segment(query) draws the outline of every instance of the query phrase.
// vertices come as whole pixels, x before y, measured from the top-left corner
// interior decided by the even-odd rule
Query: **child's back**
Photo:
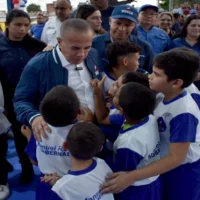
[[[98,158],[97,159],[93,159],[93,164],[88,168],[83,170],[77,171],[69,171],[67,175],[63,176],[56,184],[52,189],[55,192],[63,199],[66,200],[78,199],[91,200],[89,199],[98,200],[110,200],[114,199],[112,194],[101,195],[100,190],[100,185],[105,182],[105,178],[108,174],[112,173],[111,169],[108,166],[104,161]]]

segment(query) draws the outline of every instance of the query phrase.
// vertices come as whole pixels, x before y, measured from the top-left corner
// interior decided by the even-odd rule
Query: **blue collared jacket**
[[[143,29],[140,25],[137,25],[137,31],[138,37],[142,40],[144,40],[150,44],[153,49],[154,53],[157,54],[162,53],[162,52],[170,50],[172,46],[172,44],[171,40],[166,32],[154,26],[148,31],[148,32]]]
[[[149,44],[133,35],[129,35],[129,40],[136,44],[140,46],[142,50],[141,49],[139,63],[140,63],[139,68],[142,69],[143,69],[149,72],[152,72],[153,60],[154,56],[153,51]],[[108,61],[105,55],[105,50],[106,52],[107,47],[112,41],[109,33],[106,33],[106,34],[96,37],[93,40],[93,45],[92,43],[93,48],[97,49],[103,61],[104,65],[104,69],[106,72],[106,63],[108,63]]]
[[[174,48],[179,47],[187,47],[193,50],[200,55],[200,43],[196,43],[196,44],[192,46],[184,39],[186,38],[180,37],[178,38],[177,38],[172,41],[173,45]]]
[[[62,66],[62,65],[55,47],[52,52],[44,52],[37,55],[32,59],[30,61],[25,68],[23,72],[20,80],[15,92],[14,99],[14,105],[15,111],[17,115],[17,119],[25,125],[29,125],[29,120],[35,115],[39,114],[39,105],[46,93],[54,87],[58,85],[68,85],[68,70]],[[100,80],[101,79],[101,75],[100,71],[101,67],[101,60],[99,56],[98,58],[98,53],[95,49],[91,49],[86,59],[85,60],[85,64],[91,74],[91,78],[96,78]],[[97,69],[99,71],[97,74]]]

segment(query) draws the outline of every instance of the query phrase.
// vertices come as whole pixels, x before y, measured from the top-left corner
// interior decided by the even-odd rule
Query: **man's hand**
[[[111,193],[119,193],[121,192],[132,184],[133,182],[130,181],[128,176],[129,176],[128,172],[117,172],[119,173],[114,173],[112,174],[107,177],[106,178],[107,182],[102,185],[101,186],[101,192],[102,194]]]
[[[51,130],[47,124],[44,120],[42,116],[38,116],[34,118],[31,124],[34,136],[37,141],[42,141],[41,135],[45,138],[47,138],[47,136],[45,132],[45,131],[50,132],[51,132]]]
[[[45,52],[52,51],[54,47],[50,45],[46,46],[43,50],[43,52]]]
[[[79,114],[77,115],[77,119],[78,121],[93,122],[94,120],[94,115],[89,108],[85,107],[81,107],[83,108],[80,108],[81,114]]]
[[[56,174],[58,173],[53,173],[51,174],[45,174],[45,176],[40,178],[41,182],[49,183],[50,185],[54,185],[57,181],[58,180],[61,178]]]

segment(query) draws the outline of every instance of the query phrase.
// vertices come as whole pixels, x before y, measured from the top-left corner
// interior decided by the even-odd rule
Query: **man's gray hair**
[[[68,19],[63,22],[60,30],[60,37],[63,38],[66,34],[72,30],[77,32],[78,33],[84,32],[93,31],[93,30],[89,24],[88,24],[86,20],[74,18],[75,19]]]

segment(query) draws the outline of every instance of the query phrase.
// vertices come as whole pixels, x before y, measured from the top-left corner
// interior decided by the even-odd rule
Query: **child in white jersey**
[[[63,145],[63,148],[69,150],[72,161],[72,167],[70,171],[66,170],[66,175],[61,178],[56,182],[58,178],[55,174],[51,176],[47,175],[41,180],[48,181],[53,184],[55,183],[52,189],[54,191],[64,200],[77,200],[81,199],[88,200],[113,200],[113,194],[109,194],[103,195],[100,192],[100,185],[105,182],[105,177],[112,172],[106,163],[102,160],[94,157],[102,148],[104,141],[104,136],[102,132],[98,127],[91,123],[85,122],[80,122],[73,126],[68,135],[66,141]],[[51,198],[52,200],[55,198]]]
[[[41,176],[44,176],[44,174],[56,172],[60,176],[65,175],[68,170],[71,169],[71,159],[69,155],[69,151],[62,148],[62,145],[65,140],[67,136],[69,131],[75,123],[77,115],[79,112],[79,101],[73,89],[67,86],[56,86],[46,94],[40,105],[40,112],[44,119],[48,124],[51,130],[51,133],[46,133],[48,137],[47,139],[42,137],[42,141],[36,143],[36,156],[38,163],[39,168],[41,172]],[[37,188],[36,193],[36,199],[39,200],[49,199],[53,195],[55,200],[60,198],[54,195],[51,189],[51,185],[47,183],[40,182]],[[33,138],[28,142],[34,144]],[[29,145],[30,153],[32,149]]]
[[[115,171],[129,171],[142,168],[160,159],[160,141],[158,128],[156,118],[152,115],[156,102],[156,98],[155,93],[148,88],[140,84],[136,83],[127,83],[120,88],[114,97],[113,102],[120,111],[125,117],[125,120],[118,137],[114,144],[115,160]],[[161,200],[161,185],[159,175],[157,175],[138,181],[132,183],[131,186],[119,194],[119,199],[122,200],[126,199],[127,200],[137,199],[138,200]]]
[[[132,182],[160,174],[163,174],[164,192],[164,199],[171,200],[177,200],[181,199],[188,200],[196,200],[200,199],[200,146],[200,119],[199,110],[197,105],[189,93],[186,92],[184,88],[189,87],[195,79],[199,70],[199,56],[195,52],[173,49],[173,50],[160,54],[155,58],[153,72],[149,77],[150,87],[158,93],[163,93],[163,98],[159,98],[154,114],[158,122],[161,141],[161,159],[158,161],[146,167],[133,171],[128,174],[120,173],[108,177],[115,180],[110,181],[104,185],[102,193],[107,192],[126,189]]]

